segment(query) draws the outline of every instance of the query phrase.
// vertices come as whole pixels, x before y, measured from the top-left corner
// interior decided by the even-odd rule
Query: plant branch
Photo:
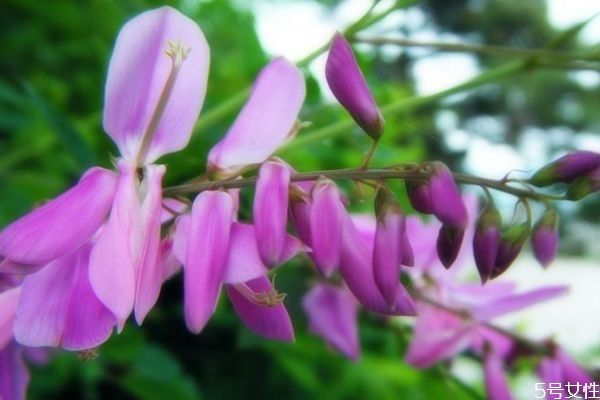
[[[292,182],[305,181],[314,181],[323,176],[333,180],[343,179],[358,180],[384,180],[391,179],[414,180],[425,180],[430,176],[430,172],[419,171],[413,168],[409,169],[372,169],[353,168],[349,169],[325,170],[297,173],[293,174],[291,178]],[[494,180],[466,174],[455,173],[454,176],[457,182],[470,185],[475,185],[489,188],[511,194],[520,198],[527,198],[538,201],[553,200],[564,200],[564,197],[542,193],[531,189],[523,189],[508,185],[505,181]],[[233,178],[211,181],[189,183],[164,189],[164,196],[171,196],[184,194],[197,193],[207,190],[241,188],[255,186],[258,177],[254,176],[240,179]]]

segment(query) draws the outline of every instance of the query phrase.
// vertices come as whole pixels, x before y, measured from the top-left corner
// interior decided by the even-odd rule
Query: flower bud
[[[384,121],[360,69],[350,46],[342,34],[337,33],[333,39],[326,64],[326,77],[328,85],[336,98],[349,113],[359,126],[370,136],[376,140],[383,134]]]
[[[567,193],[566,197],[571,200],[575,201],[579,200],[588,195],[595,192],[600,191],[600,166],[586,175],[578,178],[570,184]]]
[[[496,261],[493,269],[490,275],[490,279],[493,279],[505,272],[518,256],[525,242],[531,233],[531,229],[529,221],[528,221],[510,227],[502,233]]]
[[[484,283],[488,280],[496,262],[500,244],[501,230],[501,216],[491,201],[481,213],[477,221],[476,228],[473,240],[473,253],[475,261],[482,283]]]
[[[424,182],[416,182],[407,180],[406,185],[407,195],[413,208],[417,211],[424,214],[433,214],[433,209],[430,196],[428,183]]]
[[[465,228],[458,227],[453,225],[443,224],[439,232],[437,242],[437,250],[439,258],[446,269],[450,268],[456,259],[461,248],[461,247],[465,232]]]
[[[589,151],[576,151],[568,154],[554,161],[538,170],[528,181],[535,186],[546,186],[560,182],[569,183],[582,176],[600,167],[600,154]]]
[[[451,225],[456,228],[460,228],[464,230],[468,222],[468,214],[461,195],[451,172],[446,165],[440,162],[434,162],[430,164],[434,171],[429,180],[429,192],[433,214],[444,224]]]
[[[531,239],[532,246],[535,257],[542,266],[546,267],[553,261],[556,256],[558,245],[558,223],[559,217],[555,210],[549,208],[541,219],[535,225]]]

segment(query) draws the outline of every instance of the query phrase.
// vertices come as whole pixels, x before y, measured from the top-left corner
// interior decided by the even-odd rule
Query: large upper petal
[[[195,200],[192,209],[184,266],[184,309],[186,324],[192,332],[199,333],[204,327],[215,310],[219,293],[226,271],[226,261],[229,247],[231,226],[234,215],[234,201],[228,193],[217,191],[206,191],[199,194]]]
[[[261,163],[267,159],[288,137],[293,128],[305,96],[305,83],[301,71],[291,63],[282,58],[277,58],[271,62],[262,70],[254,84],[250,97],[224,138],[213,147],[208,156],[209,168],[221,170],[237,170],[246,165]]]
[[[76,185],[56,198],[50,201],[14,222],[3,230],[0,234],[0,256],[17,263],[26,264],[45,264],[74,250],[88,240],[99,228],[109,212],[117,185],[117,178],[114,172],[100,168],[93,168],[88,170]],[[36,269],[27,269],[27,273]]]
[[[282,303],[273,306],[259,305],[252,302],[245,297],[232,285],[226,285],[227,293],[233,305],[234,309],[239,317],[249,329],[258,335],[272,340],[289,341],[294,341],[294,333],[292,323],[290,317],[284,304]],[[268,293],[273,289],[269,280],[265,275],[245,283],[249,289],[256,293]]]
[[[202,32],[194,21],[170,7],[162,7],[139,14],[124,25],[118,36],[109,66],[105,91],[104,128],[118,146],[123,157],[131,161],[138,152],[141,140],[155,111],[171,70],[171,59],[165,52],[169,41],[179,41],[190,50],[180,68],[158,124],[145,161],[149,163],[164,154],[182,149],[188,143],[193,126],[199,114],[205,95],[209,66],[209,48]]]

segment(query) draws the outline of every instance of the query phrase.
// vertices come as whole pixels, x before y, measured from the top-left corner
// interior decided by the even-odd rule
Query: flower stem
[[[422,181],[429,177],[429,172],[418,171],[413,168],[403,169],[373,169],[352,168],[348,169],[324,170],[296,173],[291,176],[292,182],[305,181],[314,181],[323,176],[333,180],[343,179],[358,180],[384,180],[391,179],[414,180]],[[565,197],[538,192],[533,189],[523,189],[508,185],[505,181],[494,180],[467,174],[454,173],[457,182],[469,185],[475,185],[489,188],[511,194],[520,198],[528,198],[536,201],[555,200],[565,200]],[[256,184],[257,176],[238,179],[230,178],[221,180],[189,183],[164,189],[165,196],[170,196],[193,193],[197,193],[207,190],[228,189],[250,187]]]

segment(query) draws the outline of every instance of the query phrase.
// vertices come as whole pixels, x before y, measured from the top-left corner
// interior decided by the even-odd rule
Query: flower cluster
[[[184,286],[183,312],[188,330],[200,334],[214,313],[223,287],[241,321],[253,332],[268,339],[293,341],[294,329],[283,298],[269,278],[270,272],[302,252],[311,260],[320,278],[302,300],[311,329],[348,358],[357,359],[360,353],[357,320],[359,306],[382,316],[418,316],[407,362],[422,368],[471,348],[483,359],[491,398],[504,399],[503,366],[513,355],[514,340],[490,327],[492,318],[562,294],[565,288],[547,288],[516,295],[512,286],[493,284],[484,287],[455,282],[457,268],[447,271],[453,264],[466,264],[465,239],[473,242],[473,255],[483,283],[501,274],[514,261],[529,236],[537,259],[545,266],[555,257],[558,240],[558,214],[550,207],[532,229],[530,211],[525,222],[504,227],[491,197],[476,220],[471,200],[465,201],[457,185],[457,177],[440,161],[394,167],[369,177],[368,156],[356,177],[367,177],[365,184],[375,187],[375,218],[350,215],[346,198],[328,173],[302,174],[272,154],[299,130],[298,116],[305,98],[305,83],[301,70],[283,58],[274,59],[260,71],[245,105],[224,137],[209,151],[205,173],[195,182],[204,186],[190,198],[166,195],[161,183],[167,167],[155,163],[162,156],[186,147],[205,96],[209,66],[209,48],[198,25],[172,8],[164,7],[146,12],[130,20],[119,33],[107,74],[103,126],[120,151],[114,170],[95,167],[85,172],[75,186],[4,228],[0,234],[0,370],[0,398],[23,398],[27,379],[21,356],[24,348],[53,346],[76,351],[97,348],[116,330],[120,333],[131,314],[140,325],[158,300],[162,283],[182,270]],[[325,73],[333,94],[376,145],[384,131],[384,121],[347,41],[340,33],[333,38]],[[569,197],[577,197],[596,189],[600,155],[584,152],[567,156],[535,173],[528,184],[570,183]],[[572,361],[557,347],[539,362],[542,377],[558,374],[565,383],[577,377]],[[385,178],[405,177],[407,197],[416,211],[436,217],[426,224],[414,216],[407,217],[394,193],[385,186]],[[238,220],[240,191],[254,185],[252,221]],[[399,281],[402,273],[408,276],[408,288]],[[535,191],[516,192],[534,197]],[[498,183],[506,191],[518,190]],[[242,177],[257,169],[256,176]],[[520,200],[529,212],[525,197]],[[353,179],[353,174],[336,176]],[[287,231],[291,223],[295,236]]]

